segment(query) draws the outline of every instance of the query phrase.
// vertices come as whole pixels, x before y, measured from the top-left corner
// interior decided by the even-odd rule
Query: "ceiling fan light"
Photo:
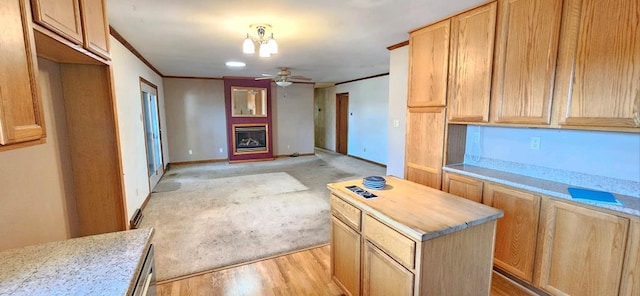
[[[278,45],[274,37],[272,32],[270,39],[268,40],[267,44],[272,55],[273,54],[277,54],[278,52]]]
[[[270,57],[271,53],[269,47],[266,43],[261,43],[259,47],[259,56],[262,57]]]
[[[243,45],[243,53],[247,54],[251,54],[255,53],[255,45],[252,39],[247,34],[247,38],[244,40]]]
[[[275,82],[278,86],[282,87],[286,87],[292,85],[293,83],[291,81],[279,80]]]

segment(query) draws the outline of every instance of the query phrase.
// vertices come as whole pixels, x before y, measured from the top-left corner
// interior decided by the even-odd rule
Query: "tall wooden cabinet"
[[[406,137],[405,174],[405,179],[438,189],[442,188],[441,187],[444,141],[445,125],[445,108],[441,107],[424,107],[420,108],[408,108],[407,112],[406,125],[407,132]]]
[[[557,51],[562,9],[562,1],[554,0],[498,0],[497,30],[492,88],[491,93],[491,121],[498,123],[548,125],[550,122]]]
[[[450,70],[448,88],[448,119],[452,122],[487,122],[489,118],[489,106],[491,87],[491,74],[492,70],[497,2],[493,2],[453,17],[451,21],[451,48]]]
[[[636,0],[565,0],[563,10],[563,27],[561,33],[556,80],[555,99],[559,100],[558,116],[560,125],[571,126],[622,128],[640,128],[640,40],[640,2]]]
[[[28,3],[22,0],[4,1],[0,8],[0,17],[2,21],[0,28],[0,151],[11,148],[10,144],[32,141],[44,138],[46,134],[40,92],[37,82],[37,62],[34,39],[31,30],[31,20]]]
[[[544,212],[541,233],[541,243],[538,266],[538,286],[554,295],[618,295],[621,282],[623,265],[629,227],[629,219],[564,203],[546,199],[543,205]]]
[[[449,55],[450,31],[450,20],[448,19],[417,30],[410,33],[409,46],[409,86],[408,107],[446,106]]]

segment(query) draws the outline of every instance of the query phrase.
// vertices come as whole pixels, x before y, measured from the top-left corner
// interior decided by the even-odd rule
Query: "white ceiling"
[[[260,1],[238,0],[219,1],[211,0],[107,0],[110,25],[165,76],[221,77],[226,76],[259,76],[264,73],[276,74],[278,67],[290,67],[293,75],[303,75],[311,78],[316,82],[336,83],[389,72],[389,54],[386,47],[408,40],[408,32],[486,1],[486,0],[333,0],[321,1],[291,0],[268,0]],[[242,53],[242,42],[248,32],[256,35],[248,26],[256,23],[267,23],[271,25],[279,46],[279,53],[268,59]],[[232,60],[245,62],[247,66],[243,69],[229,69],[224,62]]]

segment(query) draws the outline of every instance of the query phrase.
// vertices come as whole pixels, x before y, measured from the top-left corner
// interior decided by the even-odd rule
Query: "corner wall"
[[[405,46],[390,51],[389,99],[388,116],[388,135],[387,174],[396,176],[404,179],[405,144],[406,140],[406,117],[408,86],[408,72],[409,46]]]
[[[150,192],[147,165],[147,161],[143,120],[140,81],[140,76],[158,87],[158,98],[160,114],[161,134],[163,153],[163,159],[165,166],[169,163],[168,140],[166,129],[166,119],[163,82],[161,77],[142,62],[118,41],[114,38],[110,37],[113,76],[118,118],[122,162],[127,212],[127,217],[131,218],[137,208],[141,206]]]
[[[66,117],[59,64],[45,59],[38,59],[38,79],[42,97],[45,122],[47,134],[46,143],[28,147],[0,152],[0,221],[0,250],[71,238],[79,236],[79,226],[73,191],[73,177],[67,136]]]
[[[273,117],[274,133],[274,156],[278,156],[289,155],[296,152],[300,154],[310,154],[314,153],[314,122],[312,119],[314,115],[314,89],[313,84],[295,83],[285,88],[278,87],[272,82],[272,104],[274,111]]]

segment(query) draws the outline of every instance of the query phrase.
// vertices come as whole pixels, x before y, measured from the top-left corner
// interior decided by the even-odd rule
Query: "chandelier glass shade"
[[[256,25],[251,25],[250,28],[255,29],[257,34],[257,38],[253,37],[248,34],[247,35],[243,42],[243,53],[248,54],[254,54],[256,51],[256,45],[258,45],[258,52],[260,57],[269,57],[273,54],[278,54],[278,46],[272,32],[270,36],[265,37],[266,31],[271,29],[271,26],[267,24],[258,24]]]

